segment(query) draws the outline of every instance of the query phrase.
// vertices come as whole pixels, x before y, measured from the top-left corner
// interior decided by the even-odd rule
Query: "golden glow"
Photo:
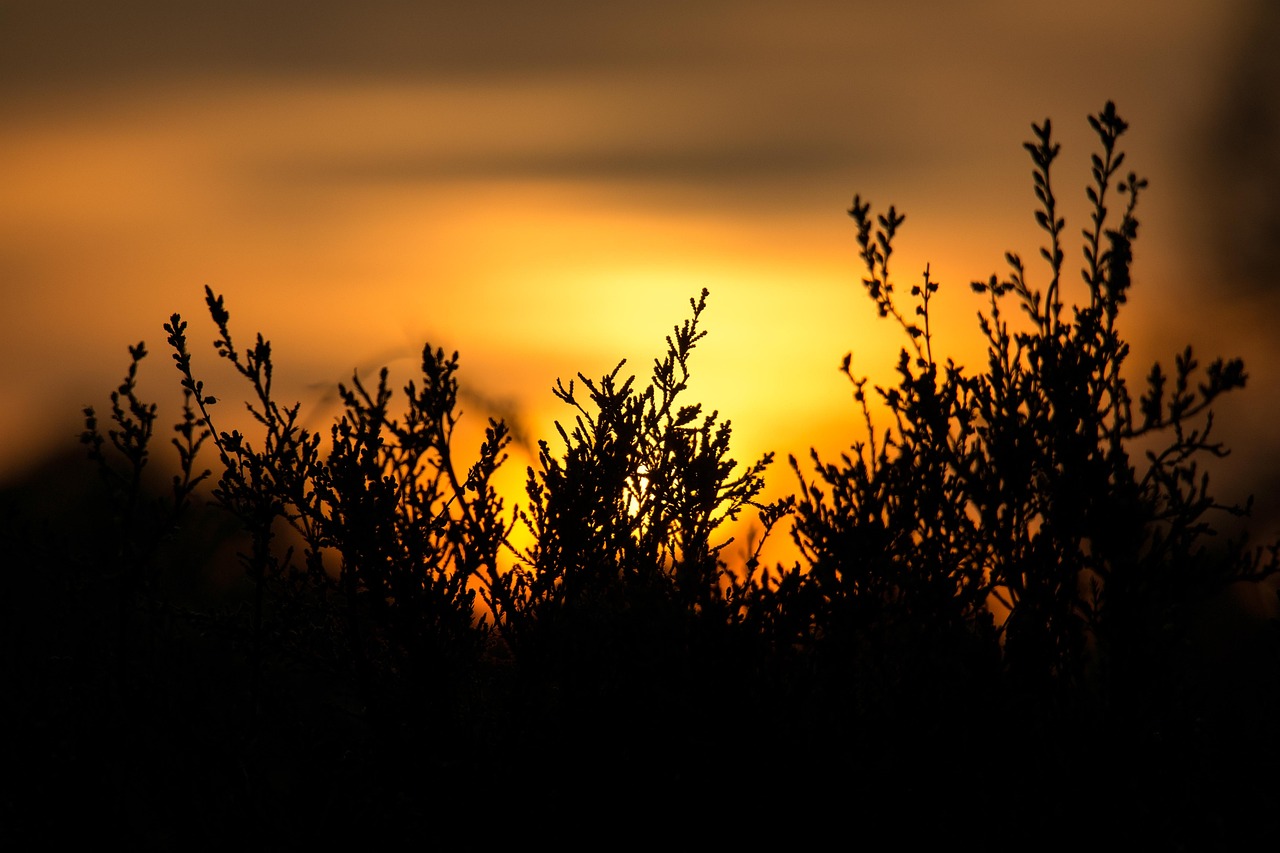
[[[890,385],[901,337],[861,293],[853,230],[843,213],[855,191],[908,212],[893,265],[903,303],[927,262],[942,285],[933,322],[938,350],[975,369],[983,360],[968,281],[1003,269],[1002,252],[1013,247],[1032,263],[1041,240],[1029,213],[1033,201],[1019,143],[1047,110],[1065,135],[1063,185],[1069,236],[1082,224],[1088,112],[1114,96],[1134,121],[1137,163],[1175,169],[1167,148],[1186,135],[1166,93],[1185,111],[1206,101],[1224,21],[1185,4],[1158,23],[1160,51],[1134,56],[1127,40],[1103,73],[1090,53],[1090,74],[1063,74],[1073,86],[1030,92],[997,63],[1004,52],[955,43],[956,17],[878,26],[885,45],[853,44],[829,8],[800,4],[779,21],[761,8],[712,22],[699,16],[669,47],[669,62],[448,74],[257,74],[244,70],[139,77],[11,94],[0,135],[0,272],[5,290],[0,333],[10,371],[0,381],[0,472],[9,472],[75,437],[80,406],[103,403],[126,366],[126,345],[145,338],[152,350],[141,392],[171,406],[178,396],[160,325],[176,310],[188,318],[197,361],[233,426],[242,389],[216,362],[201,295],[206,283],[225,296],[242,346],[259,330],[274,342],[280,395],[302,401],[312,428],[327,428],[334,384],[388,363],[398,384],[412,378],[423,342],[460,352],[467,416],[478,434],[491,410],[516,415],[521,440],[556,439],[552,421],[570,415],[549,391],[557,378],[603,375],[623,357],[642,383],[672,326],[688,318],[688,298],[711,290],[690,394],[734,423],[734,455],[743,463],[776,451],[770,494],[793,489],[786,454],[806,460],[810,446],[831,457],[862,436],[863,425],[837,364],[852,349],[854,371]],[[1146,282],[1191,276],[1163,176],[1155,173],[1137,265]],[[1066,46],[1085,13],[1045,12]],[[1134,308],[1166,325],[1171,311],[1139,291]],[[507,483],[518,501],[529,456],[520,448]],[[1006,23],[1011,10],[999,3],[963,14]],[[864,61],[876,52],[918,58],[908,66]],[[1162,334],[1137,323],[1137,342]],[[1150,68],[1162,68],[1158,90],[1148,87]],[[867,77],[892,72],[887,90]],[[879,8],[847,13],[880,19]]]

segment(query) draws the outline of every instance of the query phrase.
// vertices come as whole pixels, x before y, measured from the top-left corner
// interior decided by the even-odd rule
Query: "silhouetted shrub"
[[[888,266],[903,217],[893,208],[874,218],[869,203],[856,196],[851,209],[867,274],[862,283],[880,314],[899,325],[908,339],[897,363],[898,385],[870,389],[843,359],[869,434],[835,465],[813,456],[817,474],[811,481],[792,458],[801,485],[794,536],[810,568],[804,593],[816,647],[835,646],[863,691],[886,690],[901,700],[904,680],[923,679],[932,697],[946,684],[984,684],[994,661],[1024,695],[1082,703],[1173,702],[1178,654],[1187,641],[1193,609],[1231,582],[1260,579],[1276,571],[1275,550],[1206,549],[1214,510],[1246,515],[1248,507],[1220,505],[1210,494],[1201,460],[1227,452],[1211,438],[1213,400],[1246,382],[1242,362],[1216,360],[1203,373],[1189,348],[1177,357],[1172,379],[1156,363],[1135,406],[1124,367],[1130,352],[1116,325],[1130,286],[1137,197],[1148,184],[1131,172],[1119,178],[1125,155],[1117,145],[1127,126],[1110,103],[1089,121],[1101,144],[1092,161],[1090,224],[1084,230],[1083,304],[1064,310],[1064,223],[1051,182],[1051,167],[1059,153],[1047,119],[1025,146],[1032,158],[1037,222],[1048,236],[1046,290],[1036,289],[1019,255],[1007,253],[1011,273],[972,284],[988,301],[978,320],[989,347],[986,369],[975,374],[935,357],[929,303],[938,286],[927,268],[911,292],[914,314],[901,313]],[[874,390],[892,419],[882,432],[873,423],[866,397]],[[1135,447],[1150,447],[1141,465],[1130,458]],[[1123,206],[1118,219],[1108,209],[1114,192]]]
[[[782,821],[800,807],[842,820],[851,802],[886,824],[923,811],[970,823],[996,800],[1031,826],[1074,820],[1083,790],[1115,804],[1108,816],[1170,822],[1166,840],[1222,824],[1179,812],[1190,797],[1223,809],[1227,799],[1169,771],[1177,749],[1209,779],[1228,768],[1187,685],[1187,653],[1197,609],[1228,584],[1273,576],[1277,548],[1209,547],[1216,512],[1248,514],[1213,499],[1201,462],[1227,451],[1211,438],[1211,404],[1246,381],[1241,362],[1216,360],[1202,371],[1188,347],[1168,376],[1157,363],[1134,401],[1118,319],[1130,289],[1137,198],[1147,182],[1121,170],[1124,124],[1110,104],[1089,120],[1101,144],[1093,159],[1080,305],[1067,306],[1062,220],[1050,176],[1059,151],[1047,119],[1029,143],[1048,282],[1037,290],[1017,253],[1006,254],[1011,272],[976,283],[988,360],[976,373],[936,356],[929,310],[938,286],[927,266],[904,315],[889,268],[903,214],[852,201],[867,295],[906,336],[892,387],[872,386],[843,361],[868,433],[835,463],[812,454],[813,474],[792,457],[799,493],[766,505],[760,501],[770,454],[741,467],[730,457],[731,424],[685,398],[708,292],[693,300],[643,387],[616,369],[552,389],[573,415],[528,471],[523,505],[509,509],[493,484],[510,444],[505,423],[491,419],[469,465],[456,445],[459,355],[424,345],[420,377],[406,384],[399,415],[388,373],[338,386],[343,409],[326,437],[301,425],[298,408],[275,398],[271,344],[236,347],[223,298],[205,288],[217,352],[248,385],[254,434],[219,429],[218,402],[198,376],[182,316],[164,325],[184,395],[172,482],[162,489],[149,478],[157,414],[135,387],[144,345],[135,346],[105,433],[89,407],[82,439],[100,476],[100,517],[74,549],[22,542],[21,559],[50,566],[47,580],[14,587],[42,600],[29,619],[9,605],[9,650],[46,643],[47,653],[6,656],[8,680],[38,695],[23,724],[47,715],[75,731],[34,740],[22,768],[40,767],[38,792],[95,761],[127,760],[140,797],[172,805],[174,795],[147,773],[165,762],[202,781],[191,796],[224,804],[240,816],[227,832],[266,832],[278,842],[415,830],[481,802],[511,820],[548,819],[550,805],[612,814],[731,809],[764,795]],[[209,507],[231,520],[243,583],[217,596],[193,580],[217,544]],[[728,564],[726,524],[754,512],[763,529],[742,566]],[[792,565],[761,566],[763,540],[787,519],[800,557]],[[1014,757],[992,767],[983,758],[995,736],[1017,742]],[[62,694],[48,688],[45,663],[76,673]],[[1148,766],[1137,778],[1113,772],[1135,751]],[[177,817],[153,830],[160,844],[180,834]],[[208,444],[218,453],[217,475],[197,462]],[[871,393],[885,404],[889,425],[873,422]],[[107,708],[92,724],[75,716],[77,707]],[[120,789],[104,809],[125,810],[130,794]],[[518,524],[532,544],[513,545]],[[86,746],[115,736],[116,749]]]

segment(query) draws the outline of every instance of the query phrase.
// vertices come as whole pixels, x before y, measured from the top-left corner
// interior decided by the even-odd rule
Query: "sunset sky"
[[[1251,387],[1221,407],[1222,435],[1240,448],[1227,477],[1274,470],[1280,397],[1271,257],[1277,231],[1280,17],[1271,4],[1241,0],[894,2],[583,2],[441,2],[0,0],[0,355],[0,476],[74,440],[84,404],[102,409],[128,363],[126,345],[145,339],[151,351],[142,391],[171,408],[177,377],[165,350],[162,323],[176,310],[191,322],[198,369],[232,408],[244,390],[217,368],[201,294],[206,283],[225,296],[242,345],[260,330],[275,346],[280,396],[300,401],[311,426],[328,428],[334,384],[388,364],[398,385],[411,378],[424,341],[460,352],[468,418],[479,424],[490,411],[515,412],[525,436],[552,438],[551,421],[569,414],[549,393],[557,377],[603,374],[622,357],[642,377],[702,286],[710,290],[705,340],[693,362],[697,398],[733,421],[738,460],[778,451],[773,483],[790,489],[786,453],[837,452],[862,435],[839,359],[852,349],[855,370],[889,383],[901,342],[863,294],[848,206],[854,194],[908,214],[893,261],[903,295],[928,263],[939,282],[936,347],[975,369],[982,366],[971,281],[1004,272],[1004,251],[1038,256],[1029,161],[1021,147],[1033,122],[1051,117],[1064,149],[1055,181],[1068,221],[1068,266],[1077,268],[1092,138],[1085,119],[1111,98],[1129,123],[1129,164],[1152,182],[1142,204],[1130,318],[1135,380],[1190,341],[1202,355],[1244,355]]]

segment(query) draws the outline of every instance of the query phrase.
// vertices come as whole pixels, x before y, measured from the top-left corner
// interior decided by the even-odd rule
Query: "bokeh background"
[[[412,377],[423,342],[461,351],[467,423],[480,426],[491,413],[510,417],[523,439],[554,438],[553,420],[571,415],[549,392],[557,377],[600,376],[623,358],[642,377],[701,287],[711,291],[704,341],[693,364],[695,396],[733,421],[738,459],[778,452],[771,489],[792,489],[786,454],[837,453],[864,432],[838,362],[851,349],[855,370],[889,384],[901,339],[863,295],[849,204],[854,194],[907,213],[893,265],[903,295],[928,263],[943,288],[935,304],[936,347],[975,369],[983,364],[970,281],[1003,271],[1005,250],[1038,257],[1029,161],[1021,147],[1033,122],[1051,117],[1064,150],[1055,181],[1068,223],[1070,265],[1077,266],[1092,138],[1085,119],[1112,98],[1130,124],[1128,164],[1147,177],[1128,330],[1134,380],[1190,342],[1202,356],[1244,356],[1251,387],[1219,405],[1218,435],[1237,449],[1214,473],[1226,497],[1257,493],[1261,532],[1275,527],[1279,398],[1274,251],[1280,231],[1280,6],[1258,0],[1076,0],[1070,3],[788,0],[469,2],[246,0],[0,0],[0,477],[17,476],[76,440],[85,404],[104,409],[128,362],[127,344],[149,343],[142,390],[176,416],[176,375],[165,351],[162,323],[176,310],[191,321],[198,366],[232,421],[244,390],[215,362],[202,287],[225,294],[242,345],[260,330],[275,344],[279,396],[301,402],[308,425],[327,428],[336,382],[388,365],[397,384]],[[509,467],[517,488],[526,458]]]

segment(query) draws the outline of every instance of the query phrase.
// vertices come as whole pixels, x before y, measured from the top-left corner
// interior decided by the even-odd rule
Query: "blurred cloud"
[[[22,70],[30,80],[50,83],[133,84],[168,77],[311,75],[330,79],[478,77],[558,73],[578,75],[605,67],[616,69],[667,67],[682,56],[701,63],[715,59],[705,51],[724,20],[739,4],[729,2],[683,3],[661,0],[645,3],[601,4],[584,0],[449,3],[408,0],[372,0],[356,5],[335,0],[274,0],[268,3],[238,0],[202,4],[136,0],[107,4],[84,0],[6,3],[5,28],[9,33],[3,70]]]
[[[1219,95],[1212,110],[1202,119],[1189,154],[1205,165],[1201,173],[1204,204],[1200,208],[1214,244],[1213,265],[1219,274],[1226,273],[1242,292],[1265,292],[1272,296],[1280,286],[1280,270],[1275,253],[1280,244],[1280,5],[1256,1],[1241,17],[1236,28],[1234,50],[1217,84]]]

